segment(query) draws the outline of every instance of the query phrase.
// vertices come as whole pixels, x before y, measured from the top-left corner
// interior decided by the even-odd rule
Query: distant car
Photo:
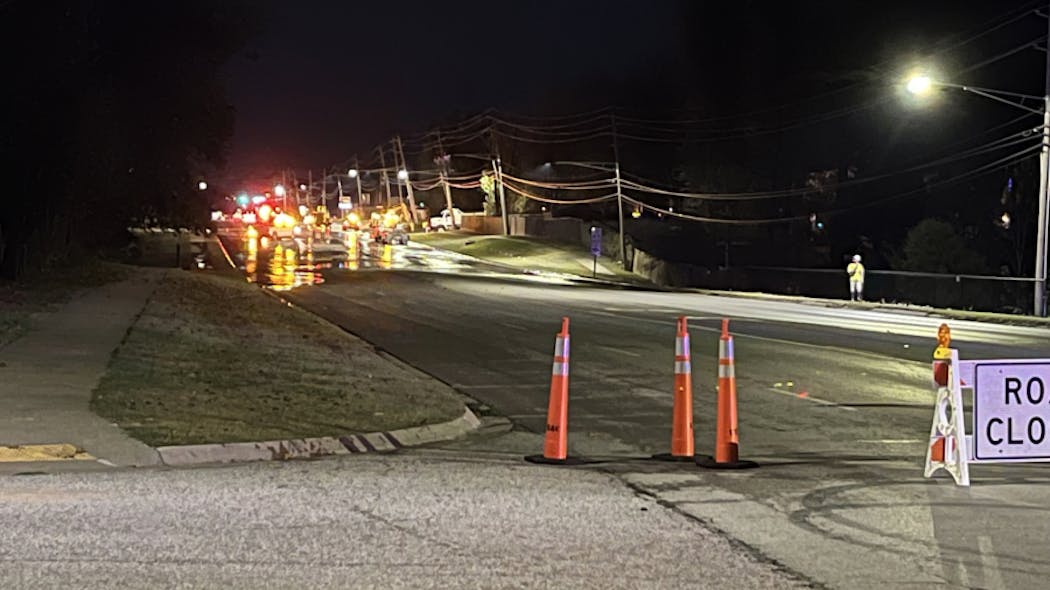
[[[315,259],[345,259],[349,257],[348,248],[346,244],[342,239],[333,238],[318,240],[314,241],[310,249],[313,254]]]

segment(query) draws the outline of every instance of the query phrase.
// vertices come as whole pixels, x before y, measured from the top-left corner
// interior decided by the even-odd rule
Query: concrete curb
[[[232,463],[297,459],[376,452],[390,452],[398,449],[454,439],[477,429],[481,424],[479,419],[470,409],[466,408],[461,416],[447,422],[388,431],[330,437],[310,438],[255,442],[169,446],[156,448],[163,464],[169,466],[182,466],[215,463]]]

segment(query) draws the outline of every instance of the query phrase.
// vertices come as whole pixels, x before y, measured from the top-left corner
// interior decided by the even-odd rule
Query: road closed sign
[[[974,392],[973,421],[974,459],[989,461],[1050,461],[1050,363],[1017,361],[1006,363],[983,363],[977,360],[974,367]]]

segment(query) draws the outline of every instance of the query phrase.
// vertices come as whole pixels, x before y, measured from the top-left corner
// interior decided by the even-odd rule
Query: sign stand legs
[[[969,452],[967,446],[959,371],[959,356],[957,350],[952,349],[948,368],[948,380],[946,385],[938,387],[937,396],[925,462],[924,477],[929,478],[940,469],[947,471],[959,486],[970,486],[968,466]]]

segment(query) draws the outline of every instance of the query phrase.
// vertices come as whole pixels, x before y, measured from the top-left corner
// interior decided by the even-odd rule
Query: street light
[[[399,180],[403,180],[403,181],[408,179],[408,174],[407,170],[403,169],[400,169],[397,173],[397,177]]]
[[[936,80],[925,74],[915,74],[908,79],[905,86],[909,92],[918,96],[929,94],[933,87],[955,88],[993,100],[1043,117],[1043,122],[1040,127],[1041,137],[1039,195],[1034,281],[1034,316],[1046,316],[1048,229],[1048,183],[1050,183],[1050,51],[1047,56],[1047,72],[1043,96],[1037,96],[945,82]],[[1043,104],[1041,109],[1032,108],[1017,100],[1040,100]]]
[[[285,188],[283,184],[277,183],[274,188],[274,195],[282,199],[282,210],[287,207],[286,194]]]
[[[363,206],[364,202],[364,197],[362,193],[362,183],[358,169],[359,163],[356,154],[354,157],[354,167],[348,171],[350,177],[356,180],[357,196],[359,206]]]
[[[920,74],[911,77],[906,84],[906,88],[910,93],[921,96],[929,93],[933,85],[932,80],[929,76]]]
[[[207,182],[202,180],[198,184],[198,189],[201,191],[207,190],[208,186]]]

